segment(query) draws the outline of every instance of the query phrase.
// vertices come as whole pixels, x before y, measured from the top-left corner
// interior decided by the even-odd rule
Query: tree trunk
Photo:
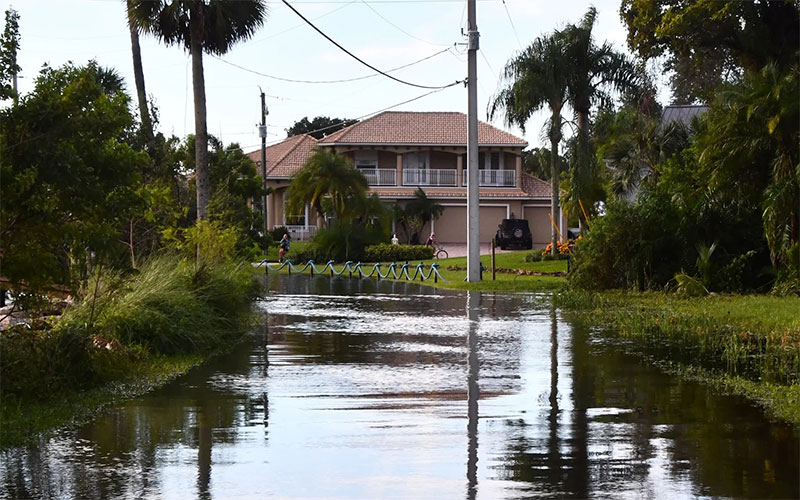
[[[147,146],[150,150],[154,149],[154,134],[147,101],[143,70],[139,40],[138,31],[129,21],[129,26],[131,41],[132,56],[135,81],[139,109],[142,125],[142,130]]]
[[[551,146],[551,183],[552,187],[551,202],[551,210],[553,221],[558,221],[560,212],[559,191],[559,182],[560,174],[558,164],[558,149],[561,136],[560,131],[560,110],[553,110],[550,134]],[[551,254],[555,256],[558,252],[558,233],[554,224],[551,230]]]
[[[197,220],[205,220],[209,217],[207,212],[210,198],[210,183],[208,163],[208,138],[206,116],[206,100],[204,84],[204,77],[202,55],[202,43],[201,39],[203,19],[196,11],[192,11],[193,16],[190,21],[191,43],[192,72],[195,119],[195,175],[197,198]]]

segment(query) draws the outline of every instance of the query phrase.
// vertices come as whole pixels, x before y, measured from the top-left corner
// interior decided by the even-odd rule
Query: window
[[[356,168],[370,168],[375,169],[378,165],[378,151],[361,150],[363,151],[356,151],[354,155],[354,163]]]
[[[428,151],[420,151],[416,152],[404,153],[403,158],[403,169],[427,169],[429,164],[428,157]]]

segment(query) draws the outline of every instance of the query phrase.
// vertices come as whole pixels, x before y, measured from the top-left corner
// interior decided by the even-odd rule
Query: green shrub
[[[365,250],[367,246],[374,245],[387,240],[386,232],[379,226],[366,226],[360,223],[336,222],[329,227],[319,230],[314,237],[305,255],[293,255],[292,262],[300,262],[299,257],[311,257],[316,262],[326,262],[330,260],[337,262],[354,261],[365,261]]]
[[[226,344],[240,336],[245,321],[249,320],[250,301],[258,291],[252,270],[248,264],[237,264],[230,262],[207,263],[197,266],[176,257],[162,256],[148,261],[118,289],[101,289],[93,312],[91,296],[68,311],[55,329],[82,329],[89,335],[99,335],[119,341],[124,346],[141,346],[153,353],[204,353]]]
[[[383,243],[376,245],[372,245],[365,248],[364,257],[364,262],[399,262],[415,260],[427,260],[433,258],[433,247],[425,245],[395,245]]]
[[[571,254],[562,253],[558,253],[554,255],[549,253],[545,253],[543,248],[526,255],[525,260],[527,262],[535,262],[557,260],[567,260],[571,258]]]

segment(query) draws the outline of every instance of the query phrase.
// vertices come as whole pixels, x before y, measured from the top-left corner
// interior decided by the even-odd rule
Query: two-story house
[[[268,200],[269,226],[286,225],[300,239],[315,232],[315,222],[308,209],[305,214],[284,214],[285,190],[292,174],[301,167],[315,147],[328,149],[349,157],[368,179],[370,190],[388,203],[403,204],[412,198],[417,188],[422,188],[426,194],[444,207],[443,215],[422,230],[423,237],[433,230],[440,242],[465,243],[467,218],[466,201],[467,167],[466,157],[467,117],[461,112],[383,112],[332,134],[318,141],[308,136],[294,136],[267,149],[267,180],[273,191]],[[550,184],[523,172],[521,155],[528,142],[483,122],[479,122],[480,241],[489,242],[503,218],[523,218],[529,221],[535,246],[544,246],[550,241]],[[563,215],[553,218],[563,227]],[[258,163],[258,151],[250,155]]]

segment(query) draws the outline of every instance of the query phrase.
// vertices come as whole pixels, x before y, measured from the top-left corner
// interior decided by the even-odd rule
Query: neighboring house
[[[709,107],[705,105],[668,105],[661,112],[659,129],[662,130],[668,125],[677,124],[691,132],[693,121],[709,110]],[[640,197],[642,189],[641,185],[653,172],[649,165],[643,164],[639,167],[636,177],[630,179],[630,184],[623,190],[618,193],[619,198],[631,204],[635,202]],[[609,168],[614,169],[615,167],[609,165]],[[610,163],[606,160],[607,165]]]
[[[371,191],[388,203],[404,204],[413,197],[418,187],[445,208],[443,215],[424,228],[420,236],[422,240],[433,230],[439,242],[466,243],[467,212],[466,207],[466,155],[467,117],[461,112],[384,112],[332,134],[318,141],[308,136],[293,137],[267,149],[268,183],[275,190],[268,203],[270,228],[290,221],[290,227],[301,226],[305,234],[313,234],[315,221],[306,214],[283,214],[285,188],[292,173],[302,166],[304,154],[310,155],[314,146],[334,151],[349,157],[368,179]],[[522,172],[521,152],[527,145],[527,141],[480,121],[479,133],[480,241],[488,243],[494,235],[501,220],[512,216],[529,220],[535,246],[545,246],[550,240],[550,184]],[[258,163],[259,153],[255,152],[249,155]],[[554,218],[563,225],[563,215]]]

